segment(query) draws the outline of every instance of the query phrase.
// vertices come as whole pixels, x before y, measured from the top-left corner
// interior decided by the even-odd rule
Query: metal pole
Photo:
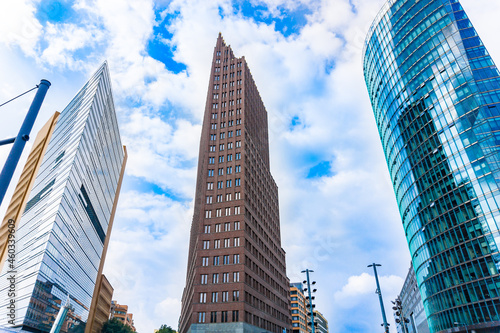
[[[376,268],[377,266],[381,266],[382,265],[378,264],[373,263],[373,264],[368,266],[368,267],[372,267],[373,266],[376,282],[377,288],[377,294],[379,295],[379,299],[382,313],[384,329],[385,329],[384,333],[389,333],[389,326],[387,322],[384,306],[383,301],[382,295],[379,282],[378,276]]]
[[[49,81],[42,79],[38,87],[37,92],[34,98],[18,134],[13,143],[13,145],[0,175],[0,205],[3,200],[16,168],[26,143],[29,139],[29,136],[41,106],[48,90],[51,84]]]
[[[309,300],[309,304],[311,320],[312,333],[315,333],[315,329],[314,322],[315,324],[314,317],[314,316],[312,304],[312,299],[311,288],[310,283],[309,272],[314,272],[307,269],[304,271],[306,272],[307,280],[308,292]]]

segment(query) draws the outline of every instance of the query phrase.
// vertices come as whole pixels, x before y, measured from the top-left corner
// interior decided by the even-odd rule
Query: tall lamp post
[[[389,333],[389,325],[387,321],[384,307],[382,295],[379,282],[376,266],[380,267],[382,265],[373,263],[373,264],[366,266],[369,267],[373,267],[374,272],[376,281],[377,288],[376,293],[378,294],[382,313],[384,330],[385,333]]]
[[[315,288],[311,293],[311,286],[309,274],[315,271],[307,269],[306,270],[302,271],[302,273],[306,273],[307,280],[302,282],[305,284],[307,283],[308,299],[309,301],[308,306],[310,311],[310,315],[311,321],[309,322],[311,325],[311,329],[312,329],[311,333],[315,333],[315,323],[314,312],[313,310],[314,306],[312,303],[313,298],[312,293],[313,292],[317,292]],[[313,281],[312,283],[313,285],[317,282]]]
[[[13,145],[2,170],[0,174],[0,205],[3,200],[18,163],[26,143],[29,139],[30,133],[47,92],[51,84],[49,81],[42,79],[40,83],[37,87],[37,92],[29,109],[21,128],[18,133],[17,137],[3,140],[0,141],[0,146],[8,144],[13,144]]]

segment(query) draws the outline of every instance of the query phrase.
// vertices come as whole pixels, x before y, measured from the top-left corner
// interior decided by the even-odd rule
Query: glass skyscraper
[[[0,277],[0,326],[15,327],[34,332],[49,332],[61,307],[70,304],[63,326],[63,331],[81,330],[88,317],[95,285],[100,268],[101,258],[105,253],[110,230],[108,224],[112,220],[126,154],[120,138],[111,89],[108,67],[105,62],[59,116],[16,233],[16,256],[14,266],[5,264]],[[12,299],[15,303],[14,319],[8,307]],[[13,285],[6,279],[12,275],[16,276]],[[14,296],[8,289],[14,289]]]
[[[373,23],[367,38],[363,55],[365,79],[394,188],[431,332],[451,332],[452,327],[459,327],[459,331],[499,332],[500,320],[500,233],[500,154],[500,81],[499,72],[458,0],[392,0],[387,2]]]

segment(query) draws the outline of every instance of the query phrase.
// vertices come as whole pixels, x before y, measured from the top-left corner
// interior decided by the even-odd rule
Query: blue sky
[[[54,110],[62,110],[102,61],[108,60],[123,143],[128,147],[129,161],[104,272],[114,287],[116,300],[129,305],[139,332],[151,332],[163,324],[176,327],[180,309],[180,299],[184,285],[201,123],[207,91],[212,51],[220,31],[237,56],[245,55],[269,115],[271,170],[279,187],[282,244],[287,254],[287,272],[292,282],[303,280],[300,270],[311,268],[318,286],[317,307],[329,320],[331,332],[379,332],[381,319],[372,271],[365,266],[375,261],[383,265],[380,272],[387,313],[392,320],[389,302],[400,291],[410,260],[392,189],[362,75],[361,53],[366,32],[384,0],[159,0],[21,0],[0,3],[0,101],[7,100],[35,85],[43,77],[53,82],[35,127],[39,129]],[[493,32],[500,30],[500,3],[483,0],[462,0],[464,5],[494,59],[500,59],[500,47]],[[31,99],[26,97],[1,109],[0,138],[14,136]],[[0,163],[4,163],[7,152],[4,146],[0,151]]]

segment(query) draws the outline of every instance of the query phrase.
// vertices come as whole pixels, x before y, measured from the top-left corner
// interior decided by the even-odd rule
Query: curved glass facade
[[[425,309],[432,332],[448,331],[457,323],[463,323],[479,332],[487,326],[500,326],[500,252],[500,210],[500,77],[497,69],[460,4],[457,0],[436,0],[420,1],[390,0],[382,9],[372,26],[366,41],[363,57],[365,79],[393,184]]]

